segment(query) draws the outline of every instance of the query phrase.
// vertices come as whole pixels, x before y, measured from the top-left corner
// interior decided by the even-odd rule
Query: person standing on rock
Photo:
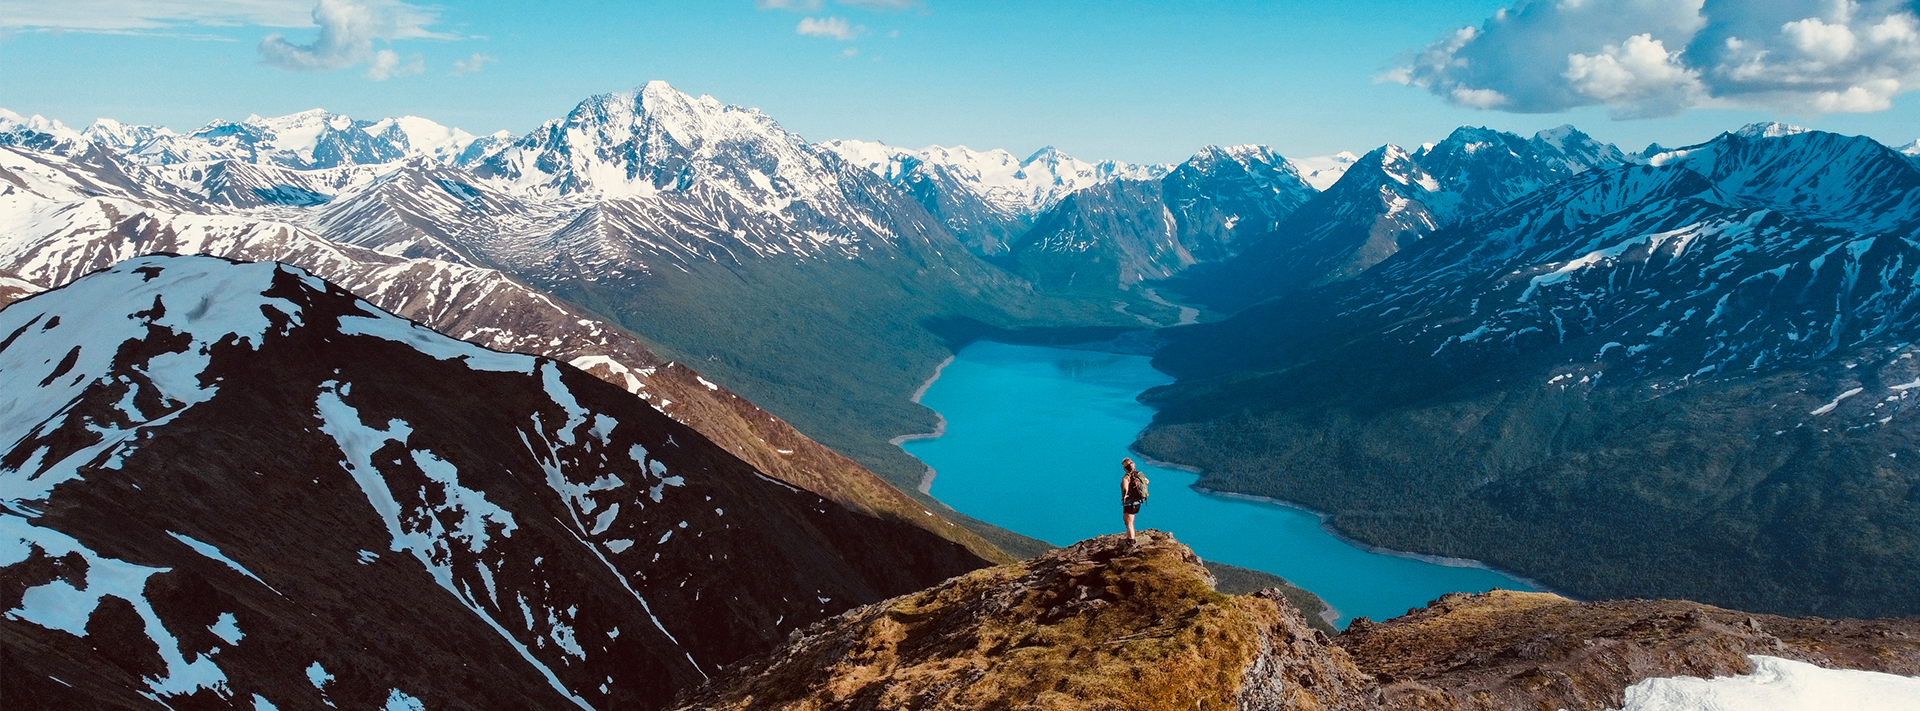
[[[1149,480],[1136,468],[1134,461],[1130,458],[1123,458],[1121,463],[1123,470],[1122,486],[1123,502],[1123,518],[1127,531],[1129,541],[1136,540],[1135,517],[1148,495]]]

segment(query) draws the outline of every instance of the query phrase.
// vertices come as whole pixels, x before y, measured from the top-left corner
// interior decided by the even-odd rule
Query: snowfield
[[[1707,679],[1680,677],[1648,679],[1629,687],[1625,693],[1626,704],[1619,711],[1910,711],[1920,708],[1920,678],[1865,671],[1827,669],[1803,662],[1753,654],[1754,672],[1748,675]]]

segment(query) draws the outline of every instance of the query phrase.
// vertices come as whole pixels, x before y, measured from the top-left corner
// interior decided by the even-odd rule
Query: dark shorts
[[[1143,501],[1133,501],[1123,500],[1123,513],[1128,514],[1138,514],[1142,505]]]

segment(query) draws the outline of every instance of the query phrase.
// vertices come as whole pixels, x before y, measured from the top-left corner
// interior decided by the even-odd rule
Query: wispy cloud
[[[801,20],[796,28],[796,32],[801,35],[829,38],[839,41],[851,41],[865,31],[864,27],[851,25],[847,20],[837,17],[816,18],[808,17]]]
[[[403,63],[391,49],[374,50],[374,42],[413,39],[451,39],[455,37],[428,30],[437,17],[432,11],[395,0],[321,0],[311,11],[312,22],[319,27],[318,35],[309,44],[297,44],[276,33],[264,38],[258,48],[263,61],[272,66],[294,71],[332,71],[367,63],[367,76],[376,80],[421,73],[415,70],[418,57]]]
[[[454,60],[453,65],[452,75],[457,77],[479,72],[486,64],[497,63],[497,58],[476,51],[470,58]]]
[[[804,12],[809,12],[821,9],[824,5],[823,0],[755,0],[755,7],[762,10],[774,9]]]
[[[1605,105],[1619,118],[1664,116],[1699,107],[1740,107],[1816,113],[1877,111],[1889,108],[1894,95],[1920,88],[1920,21],[1911,2],[1896,0],[1524,0],[1475,27],[1462,28],[1421,50],[1409,63],[1382,75],[1379,79],[1423,87],[1457,105],[1524,113],[1555,112],[1583,106]]]
[[[46,30],[125,33],[164,32],[191,26],[220,27],[251,25],[274,27],[302,27],[311,23],[312,0],[0,0],[0,27],[16,30]]]

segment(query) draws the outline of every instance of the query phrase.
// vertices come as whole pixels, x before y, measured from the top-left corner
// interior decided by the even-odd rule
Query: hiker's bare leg
[[[1127,513],[1123,515],[1126,526],[1129,540],[1134,540],[1136,537],[1134,522],[1135,514]]]

